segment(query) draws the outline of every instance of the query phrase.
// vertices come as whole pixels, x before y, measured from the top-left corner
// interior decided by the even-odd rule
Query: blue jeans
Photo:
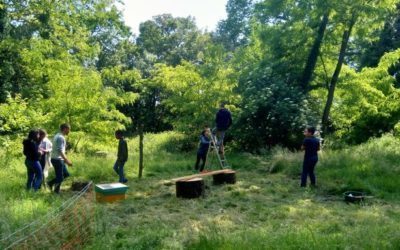
[[[42,181],[43,172],[42,174],[42,168],[39,162],[40,161],[34,161],[26,159],[25,162],[25,164],[27,168],[27,174],[28,178],[26,186],[27,190],[29,190],[32,188],[36,191],[40,188]]]
[[[48,183],[51,188],[54,184],[55,185],[54,192],[59,193],[60,191],[61,184],[66,178],[70,176],[70,175],[66,166],[63,159],[51,159],[51,162],[54,168],[55,172],[55,178]]]
[[[119,182],[126,182],[127,180],[124,175],[124,166],[125,162],[120,162],[116,161],[113,168],[115,172],[119,175]]]
[[[315,167],[318,161],[318,157],[311,157],[313,158],[308,158],[304,159],[303,166],[303,168],[301,178],[301,187],[305,187],[307,182],[307,178],[308,176],[310,177],[310,181],[312,186],[315,186],[316,182],[316,178],[314,172]]]

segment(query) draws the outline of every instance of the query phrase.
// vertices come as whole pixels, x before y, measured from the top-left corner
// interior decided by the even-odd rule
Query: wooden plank
[[[173,182],[187,180],[199,177],[210,176],[217,174],[224,173],[229,173],[233,170],[229,169],[222,169],[224,170],[219,170],[213,171],[202,173],[186,176],[172,179],[171,181]]]

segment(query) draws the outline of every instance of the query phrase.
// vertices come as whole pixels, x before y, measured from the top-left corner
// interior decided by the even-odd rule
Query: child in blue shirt
[[[197,152],[197,158],[195,166],[195,170],[199,170],[201,173],[204,169],[204,168],[206,161],[209,147],[210,143],[210,135],[211,133],[209,128],[205,128],[202,132],[200,136],[200,141],[199,148]],[[202,163],[199,169],[200,159],[202,162]]]
[[[316,129],[313,127],[309,127],[304,130],[304,132],[305,138],[302,145],[302,149],[305,150],[304,160],[303,164],[303,168],[301,178],[301,187],[306,187],[307,179],[308,175],[310,178],[311,186],[315,187],[316,183],[316,178],[314,173],[314,169],[318,161],[318,152],[320,149],[320,140],[314,136]]]

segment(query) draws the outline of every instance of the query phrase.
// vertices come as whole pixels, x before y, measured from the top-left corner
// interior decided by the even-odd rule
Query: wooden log
[[[176,187],[176,196],[180,198],[197,198],[203,195],[204,195],[205,188],[204,181],[202,178],[191,178],[193,179],[183,180],[178,181],[175,183]]]
[[[236,172],[232,170],[231,170],[220,173],[213,175],[213,183],[214,185],[229,184],[235,184],[236,182]]]

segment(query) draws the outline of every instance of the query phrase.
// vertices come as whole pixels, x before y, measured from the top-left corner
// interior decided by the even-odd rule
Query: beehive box
[[[121,183],[110,183],[108,184],[99,184],[95,185],[96,199],[99,202],[114,202],[120,200],[124,200],[126,197],[126,192],[128,188],[129,187]]]

